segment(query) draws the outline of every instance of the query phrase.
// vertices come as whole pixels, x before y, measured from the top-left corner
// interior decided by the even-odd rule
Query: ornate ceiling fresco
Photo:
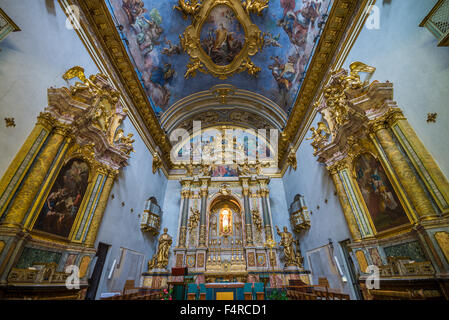
[[[277,104],[288,114],[293,106],[322,31],[332,4],[332,0],[277,0],[273,1],[259,0],[205,0],[201,1],[153,0],[107,0],[108,7],[119,31],[128,53],[156,114],[160,115],[181,99],[220,84],[226,84],[264,96]]]

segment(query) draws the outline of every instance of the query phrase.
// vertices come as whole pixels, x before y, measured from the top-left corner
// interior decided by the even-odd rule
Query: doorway
[[[100,242],[97,251],[96,255],[97,259],[92,275],[89,280],[89,287],[86,294],[86,300],[95,300],[96,295],[101,277],[106,259],[107,253],[110,246],[106,244]]]
[[[349,269],[349,274],[351,279],[350,279],[353,286],[354,291],[357,300],[363,300],[363,297],[361,289],[358,280],[358,274],[355,267],[353,260],[350,254],[352,250],[348,245],[350,244],[350,240],[348,238],[347,240],[341,241],[340,244],[343,252],[344,258]]]

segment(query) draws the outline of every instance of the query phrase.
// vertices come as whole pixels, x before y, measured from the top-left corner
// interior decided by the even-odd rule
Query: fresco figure
[[[220,166],[215,166],[214,171],[213,169],[212,177],[234,177],[238,176],[238,174],[237,169],[232,166],[226,165],[222,165]]]
[[[356,179],[362,195],[374,224],[378,232],[384,231],[394,227],[409,223],[409,221],[391,184],[382,166],[372,155],[364,154],[358,158],[355,163]]]
[[[87,164],[80,160],[72,160],[62,168],[50,192],[45,201],[34,227],[35,229],[67,238],[69,234],[83,199],[88,183],[88,175],[89,169]]]
[[[156,46],[161,44],[160,40],[159,40],[164,30],[160,26],[161,18],[157,10],[153,9],[150,14],[152,19],[147,19],[143,14],[137,17],[135,23],[131,25],[135,31],[137,36],[136,40],[143,55],[145,56],[152,52]]]
[[[140,0],[123,0],[122,7],[126,14],[128,19],[128,23],[131,25],[135,23],[137,17],[148,11],[144,7],[144,3]]]
[[[274,100],[286,110],[293,102],[294,95],[298,88],[300,81],[305,75],[307,64],[316,42],[317,36],[320,32],[319,27],[325,20],[325,14],[330,4],[330,0],[302,0],[302,2],[295,0],[281,0],[280,3],[283,10],[283,16],[277,21],[277,25],[282,28],[289,39],[292,47],[288,50],[285,64],[279,56],[271,57],[273,63],[268,67],[277,83],[279,88],[279,93],[274,93]]]
[[[193,81],[186,84],[183,76],[187,67],[188,56],[184,51],[178,37],[191,22],[183,19],[183,15],[172,7],[180,4],[176,0],[162,1],[140,0],[109,0],[110,10],[115,18],[127,51],[154,110],[158,116],[178,100],[207,87],[220,83],[220,80],[204,75],[197,81]],[[260,76],[248,82],[245,77],[235,76],[229,79],[229,83],[237,87],[260,93],[276,103],[287,112],[293,107],[294,100],[304,77],[308,62],[316,45],[332,1],[328,0],[280,0],[272,3],[262,18],[251,14],[251,19],[260,29],[264,38],[263,49],[255,57],[261,67],[271,56],[278,58],[269,67],[265,65]],[[245,30],[232,8],[220,3],[212,9],[203,25],[199,35],[202,48],[216,66],[227,66],[234,62],[245,46]],[[195,6],[187,1],[185,5]]]
[[[241,29],[241,27],[232,10],[226,6],[221,5],[214,8],[211,13],[202,30],[201,41],[202,46],[205,51],[211,58],[214,63],[220,65],[226,65],[230,64],[243,48],[244,40],[244,35]]]

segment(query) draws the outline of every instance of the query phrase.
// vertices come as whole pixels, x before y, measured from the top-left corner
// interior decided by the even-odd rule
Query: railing
[[[350,300],[350,296],[346,294],[340,293],[326,287],[308,285],[306,286],[292,286],[290,285],[285,287],[287,291],[287,297],[292,300]]]
[[[439,46],[449,46],[449,0],[439,0],[437,3],[423,21],[421,22],[420,27],[426,27],[439,41]]]
[[[163,294],[162,290],[158,289],[157,290],[153,289],[139,288],[135,288],[135,290],[131,290],[129,289],[123,294],[101,299],[102,300],[159,300],[163,299],[164,294]]]
[[[310,217],[309,213],[307,209],[303,209],[301,210],[296,212],[291,215],[290,220],[294,231],[298,233],[302,230],[306,230],[306,229],[310,228]]]

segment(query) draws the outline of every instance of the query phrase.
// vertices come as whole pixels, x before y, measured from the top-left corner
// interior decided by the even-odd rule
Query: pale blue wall
[[[338,197],[334,195],[335,189],[332,179],[325,166],[318,163],[317,159],[313,154],[313,149],[309,141],[304,140],[297,152],[298,167],[296,171],[290,168],[283,177],[286,202],[289,207],[296,194],[302,194],[305,198],[306,204],[312,213],[311,216],[311,225],[310,229],[301,233],[299,237],[301,250],[304,259],[304,268],[310,270],[309,262],[307,258],[307,252],[311,251],[324,246],[328,244],[331,238],[335,249],[335,254],[347,278],[350,279],[347,267],[344,261],[339,242],[351,238],[347,225]],[[320,274],[316,272],[312,274],[314,284],[318,284],[318,277],[327,276],[331,286],[336,287],[340,277],[335,276],[332,280],[328,274]],[[353,296],[352,288],[347,284],[341,284],[345,292],[349,293]],[[316,123],[322,118],[319,114],[312,125],[316,127]]]
[[[120,247],[143,254],[143,267],[142,272],[146,272],[148,261],[156,250],[157,238],[140,230],[141,218],[146,200],[153,196],[157,199],[159,205],[164,208],[167,179],[159,169],[154,175],[152,169],[152,156],[132,125],[129,121],[124,121],[123,128],[126,133],[133,133],[136,138],[134,145],[135,153],[131,153],[131,158],[128,166],[122,169],[111,191],[110,196],[99,231],[95,247],[100,242],[110,245],[101,280],[97,294],[97,298],[102,293],[111,291],[113,284],[113,279],[107,279],[114,260],[120,261]],[[163,210],[163,221],[167,220]],[[139,285],[140,277],[136,281],[136,285]],[[94,270],[92,264],[90,272]]]
[[[412,0],[402,1],[394,0],[390,3],[383,1],[377,1],[380,11],[380,30],[363,28],[343,67],[347,69],[352,61],[361,61],[378,68],[372,80],[387,81],[394,82],[396,100],[407,118],[436,160],[445,174],[449,177],[449,144],[443,142],[449,138],[449,111],[447,107],[449,99],[449,48],[437,48],[437,41],[427,29],[418,27],[420,23],[437,1]],[[289,205],[297,192],[305,195],[306,202],[311,211],[311,228],[300,236],[302,254],[306,257],[307,252],[326,245],[329,238],[333,241],[336,255],[349,281],[348,269],[344,262],[339,242],[351,237],[338,198],[334,194],[335,189],[331,178],[325,167],[317,162],[309,141],[304,140],[297,152],[298,171],[288,171],[284,177],[286,200]],[[427,124],[427,113],[438,112],[437,124]],[[347,284],[344,288],[353,294],[352,289]],[[320,117],[318,115],[314,122],[315,127]],[[309,267],[305,258],[305,267]],[[326,205],[324,199],[329,200]]]
[[[418,27],[421,22],[437,1],[433,0],[393,0],[390,5],[384,1],[376,1],[380,11],[380,29],[374,30],[363,28],[343,67],[348,68],[350,63],[356,61],[361,61],[377,68],[372,80],[389,81],[395,85],[394,98],[423,142],[434,157],[446,176],[449,177],[449,142],[449,90],[449,47],[437,47],[437,39],[425,28]],[[437,123],[427,124],[427,113],[438,113]]]
[[[288,209],[288,205],[286,202],[284,183],[282,179],[278,178],[272,178],[269,183],[270,195],[269,195],[271,211],[271,215],[273,230],[275,237],[275,241],[279,243],[280,239],[276,232],[275,226],[278,226],[281,231],[285,225],[291,232],[291,226],[289,218]]]
[[[173,264],[173,254],[172,250],[178,243],[177,239],[178,235],[178,227],[180,224],[181,193],[181,183],[177,180],[168,180],[166,187],[165,194],[164,207],[163,205],[164,214],[161,225],[161,230],[168,227],[168,233],[173,239],[173,243],[170,252],[169,261]]]
[[[0,142],[2,153],[0,160],[0,175],[3,175],[12,160],[34,127],[38,115],[47,105],[47,88],[69,86],[62,78],[63,73],[72,67],[78,65],[84,67],[86,75],[97,74],[99,71],[75,31],[65,28],[66,16],[57,1],[22,0],[18,1],[0,0],[0,7],[12,18],[22,31],[10,34],[0,45]],[[152,175],[152,156],[129,120],[123,122],[124,133],[133,133],[136,141],[134,145],[136,152],[131,154],[128,167],[124,168],[119,175],[111,192],[116,198],[109,201],[99,231],[95,246],[100,242],[111,245],[109,250],[97,296],[103,292],[107,292],[109,283],[105,279],[109,272],[112,261],[118,257],[120,246],[144,254],[144,268],[155,249],[156,240],[140,231],[140,219],[146,199],[153,195],[163,205],[167,180],[160,171],[156,175]],[[5,117],[15,117],[16,127],[7,129],[4,122]],[[121,207],[121,201],[125,201],[125,206]],[[90,273],[95,265],[91,264]],[[134,213],[130,212],[133,207]]]
[[[0,159],[0,177],[4,174],[10,163],[34,127],[37,117],[47,105],[47,90],[50,86],[57,87],[68,86],[67,82],[61,78],[64,72],[76,65],[84,67],[87,75],[98,73],[98,70],[75,31],[69,30],[65,27],[66,16],[57,1],[54,1],[54,8],[45,6],[46,1],[26,0],[15,1],[7,0],[0,0],[0,6],[22,31],[11,33],[0,44],[0,142],[2,153]],[[15,118],[16,127],[6,128],[4,118]]]

